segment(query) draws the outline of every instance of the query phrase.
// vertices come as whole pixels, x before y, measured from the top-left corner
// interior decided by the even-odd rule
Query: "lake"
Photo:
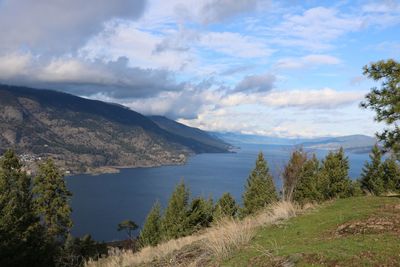
[[[120,173],[112,174],[104,174],[95,176],[87,175],[79,175],[66,177],[68,187],[73,193],[72,202],[74,226],[72,230],[73,235],[80,236],[90,233],[94,239],[101,241],[112,241],[126,238],[126,233],[116,231],[117,224],[123,220],[128,219],[135,221],[138,225],[142,225],[154,202],[158,199],[164,207],[175,186],[183,179],[190,189],[192,196],[202,196],[207,197],[211,196],[216,200],[225,192],[229,192],[240,202],[246,180],[255,163],[258,152],[262,150],[272,172],[277,187],[280,188],[282,183],[278,176],[293,150],[292,146],[270,145],[242,145],[236,153],[212,154],[202,154],[191,157],[185,165],[177,166],[168,166],[149,168],[121,169]],[[364,163],[368,158],[368,154],[356,154],[346,153],[350,161],[350,178],[358,178]],[[327,151],[316,151],[317,157],[322,158],[326,155]]]

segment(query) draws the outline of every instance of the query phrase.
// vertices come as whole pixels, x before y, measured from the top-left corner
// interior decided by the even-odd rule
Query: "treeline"
[[[343,149],[329,152],[323,160],[318,160],[315,154],[310,155],[301,149],[293,152],[281,175],[283,186],[281,192],[277,192],[274,182],[267,163],[262,153],[259,154],[254,167],[247,180],[242,198],[243,204],[241,208],[229,193],[225,193],[215,204],[211,198],[195,197],[190,202],[190,193],[183,181],[179,183],[172,194],[166,207],[163,212],[159,202],[156,202],[148,215],[139,235],[138,240],[140,246],[154,246],[164,241],[192,234],[200,229],[204,228],[223,218],[241,218],[258,212],[270,204],[279,200],[292,201],[302,205],[309,203],[320,203],[327,200],[369,194],[380,195],[389,192],[400,193],[400,168],[394,157],[390,157],[383,162],[381,160],[382,154],[376,145],[371,152],[371,162],[366,162],[360,179],[352,181],[349,176],[349,161],[345,154]]]
[[[81,266],[90,257],[95,257],[107,253],[106,245],[97,243],[88,235],[81,238],[71,237],[70,230],[72,226],[70,200],[71,194],[66,187],[63,176],[51,159],[41,164],[35,177],[31,177],[24,171],[23,167],[15,153],[8,149],[0,159],[0,266]]]

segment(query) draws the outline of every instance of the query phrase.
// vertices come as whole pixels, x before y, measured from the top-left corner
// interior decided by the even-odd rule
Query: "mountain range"
[[[0,85],[0,153],[9,148],[14,149],[28,163],[32,163],[44,157],[51,157],[67,172],[76,173],[113,171],[115,167],[145,167],[172,164],[180,164],[186,161],[187,157],[193,154],[210,152],[214,153],[229,152],[230,145],[199,129],[189,127],[166,118],[157,116],[147,117],[121,105],[92,100],[57,91],[36,89],[14,86]]]
[[[227,132],[214,132],[212,134],[221,139],[234,145],[239,147],[243,144],[256,144],[279,145],[288,145],[301,147],[312,150],[335,150],[343,147],[346,151],[354,153],[369,153],[372,147],[379,141],[374,137],[363,135],[353,135],[337,137],[300,138],[286,138],[256,135]]]

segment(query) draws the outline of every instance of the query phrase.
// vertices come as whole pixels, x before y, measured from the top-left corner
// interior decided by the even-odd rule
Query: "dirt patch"
[[[353,221],[345,223],[339,226],[335,231],[335,235],[339,236],[343,236],[361,234],[376,234],[389,232],[395,234],[400,235],[400,205],[398,204],[396,205],[387,205],[383,206],[379,213],[379,215],[375,214],[368,218],[364,220]]]

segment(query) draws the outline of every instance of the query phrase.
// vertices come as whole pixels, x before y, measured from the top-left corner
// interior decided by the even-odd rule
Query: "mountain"
[[[189,138],[205,144],[225,150],[231,148],[231,145],[212,135],[211,134],[197,128],[187,126],[167,118],[163,116],[148,116],[154,122],[161,128],[169,132],[180,136],[185,138]]]
[[[307,149],[330,150],[335,150],[343,147],[346,151],[354,153],[369,153],[373,145],[377,143],[377,139],[373,137],[362,135],[353,135],[337,137],[302,138],[285,138],[265,136],[253,135],[236,133],[228,132],[223,133],[213,133],[219,138],[231,144],[239,146],[242,144],[257,144],[280,145],[302,146]]]
[[[280,145],[296,145],[312,140],[324,140],[324,138],[313,139],[307,138],[309,139],[303,138],[288,138],[276,137],[256,135],[248,134],[244,134],[232,132],[212,132],[215,136],[225,141],[226,142],[240,146],[240,144],[257,144]]]
[[[331,150],[338,149],[342,147],[347,151],[355,153],[369,153],[374,145],[378,142],[376,138],[368,136],[362,135],[351,135],[349,136],[344,136],[340,137],[328,138],[324,140],[315,140],[303,143],[301,145],[306,148],[313,149]]]
[[[97,171],[99,167],[114,166],[144,167],[183,163],[189,155],[197,153],[216,152],[228,152],[226,144],[217,140],[202,142],[200,138],[191,138],[187,129],[182,133],[177,133],[172,129],[166,130],[158,126],[154,121],[143,115],[120,105],[91,100],[56,91],[35,89],[23,87],[0,85],[0,153],[9,148],[13,148],[28,162],[33,162],[42,157],[52,156],[65,170],[77,173]],[[186,128],[177,122],[176,131]],[[196,135],[201,136],[201,130],[196,129]]]

